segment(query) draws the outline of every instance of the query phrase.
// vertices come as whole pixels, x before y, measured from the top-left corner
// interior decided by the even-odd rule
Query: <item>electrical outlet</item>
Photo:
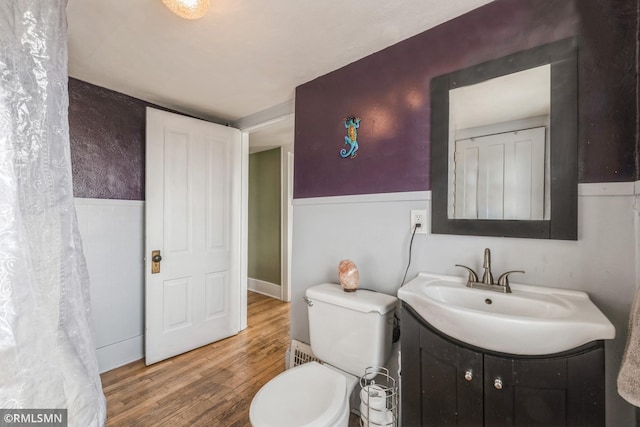
[[[426,219],[426,210],[411,210],[411,220],[410,224],[411,228],[410,229],[412,233],[417,224],[420,224],[420,227],[417,228],[415,232],[417,234],[427,234]]]

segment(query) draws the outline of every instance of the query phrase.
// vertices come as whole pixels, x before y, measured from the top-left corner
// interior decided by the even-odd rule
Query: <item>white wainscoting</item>
[[[607,426],[635,425],[633,408],[616,393],[616,379],[626,340],[630,307],[639,282],[640,246],[638,242],[640,232],[638,182],[579,184],[578,241],[571,241],[444,235],[429,234],[414,236],[412,258],[407,281],[421,271],[463,276],[464,272],[455,267],[456,263],[467,265],[477,270],[482,266],[482,254],[485,247],[491,248],[494,275],[512,269],[525,269],[526,274],[512,277],[514,282],[581,290],[585,291],[616,327],[616,339],[606,341],[606,374]],[[395,295],[400,285],[409,259],[410,213],[411,209],[427,209],[427,224],[430,224],[431,192],[414,192],[357,196],[345,196],[294,200],[291,324],[291,337],[308,343],[307,309],[302,299],[308,287],[325,282],[337,282],[337,265],[341,259],[351,258],[359,268],[360,286]]]
[[[95,342],[100,372],[104,372],[142,358],[144,354],[144,269],[143,259],[144,253],[143,239],[144,231],[144,201],[75,198],[75,204],[84,251],[87,262],[91,285],[91,301]]]

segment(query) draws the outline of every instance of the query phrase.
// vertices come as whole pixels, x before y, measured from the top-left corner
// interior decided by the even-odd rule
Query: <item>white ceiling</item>
[[[288,115],[282,119],[263,127],[260,127],[250,133],[250,153],[253,153],[270,149],[276,147],[293,143],[294,139],[294,120],[293,115]]]
[[[67,0],[69,72],[70,76],[153,103],[215,121],[235,122],[278,105],[292,105],[295,87],[485,4],[491,0],[211,0],[211,11],[203,18],[192,22],[173,15],[159,0]]]
[[[457,130],[508,122],[535,117],[550,115],[551,66],[545,65],[502,76],[479,83],[454,89],[449,92],[450,118],[450,128]]]

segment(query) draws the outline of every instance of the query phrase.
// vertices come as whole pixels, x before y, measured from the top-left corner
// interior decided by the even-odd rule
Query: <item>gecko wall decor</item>
[[[355,158],[359,147],[357,140],[357,135],[360,122],[361,119],[353,116],[349,116],[344,119],[344,124],[347,131],[347,136],[344,137],[344,144],[348,147],[340,149],[340,156],[343,158]]]

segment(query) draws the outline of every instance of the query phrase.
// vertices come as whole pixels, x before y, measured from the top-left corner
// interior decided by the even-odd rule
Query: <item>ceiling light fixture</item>
[[[162,0],[166,7],[179,16],[186,19],[194,20],[203,17],[207,12],[210,6],[210,0]]]

